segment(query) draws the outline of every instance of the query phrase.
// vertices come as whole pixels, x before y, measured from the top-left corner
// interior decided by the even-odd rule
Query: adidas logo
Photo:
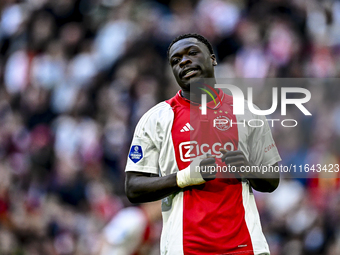
[[[194,130],[194,129],[189,123],[185,123],[187,124],[180,130],[180,132],[184,132],[192,130]]]

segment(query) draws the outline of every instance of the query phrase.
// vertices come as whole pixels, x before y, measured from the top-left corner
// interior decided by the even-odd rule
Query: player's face
[[[195,38],[187,38],[176,42],[172,46],[169,53],[170,59],[170,64],[172,68],[173,73],[180,87],[185,91],[190,91],[190,80],[193,81],[193,79],[202,78],[214,78],[214,67],[217,63],[216,62],[215,55],[210,53],[206,45]]]

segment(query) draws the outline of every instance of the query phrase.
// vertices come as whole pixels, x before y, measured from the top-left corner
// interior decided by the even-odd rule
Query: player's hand
[[[247,178],[247,174],[245,173],[240,172],[241,165],[242,166],[250,166],[250,165],[246,157],[243,152],[239,150],[235,151],[229,151],[225,149],[221,149],[219,150],[222,154],[222,158],[221,159],[225,164],[230,166],[231,167],[235,167],[234,170],[236,167],[236,178]]]
[[[207,157],[200,162],[200,172],[202,176],[202,178],[206,181],[212,180],[216,178],[216,162],[215,157],[217,156],[213,155],[207,154]]]

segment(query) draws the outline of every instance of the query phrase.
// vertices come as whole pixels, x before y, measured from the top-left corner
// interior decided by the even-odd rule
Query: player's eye
[[[191,51],[190,50],[189,55],[195,55],[199,52],[195,51]]]
[[[179,61],[179,59],[178,58],[174,58],[173,60],[172,58],[171,64],[174,65],[178,63]]]

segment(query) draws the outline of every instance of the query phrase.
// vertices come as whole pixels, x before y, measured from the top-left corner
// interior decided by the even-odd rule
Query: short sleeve
[[[256,115],[260,127],[253,127],[252,132],[250,137],[249,152],[249,162],[254,165],[272,165],[281,160],[280,156],[275,143],[272,136],[271,130],[265,116]],[[262,127],[260,125],[263,123]]]
[[[168,104],[163,102],[150,109],[147,113],[145,113],[139,121],[136,127],[131,145],[129,151],[125,172],[132,171],[155,174],[159,175],[160,170],[159,164],[159,160],[161,152],[162,147],[164,147],[165,131],[169,126],[171,122],[165,120],[164,115],[167,116],[172,112],[171,108]]]
[[[158,164],[159,152],[157,148],[154,144],[150,137],[148,137],[147,133],[143,131],[143,135],[140,137],[136,136],[136,131],[131,144],[129,152],[127,163],[125,171],[134,171],[148,173],[158,174]]]

